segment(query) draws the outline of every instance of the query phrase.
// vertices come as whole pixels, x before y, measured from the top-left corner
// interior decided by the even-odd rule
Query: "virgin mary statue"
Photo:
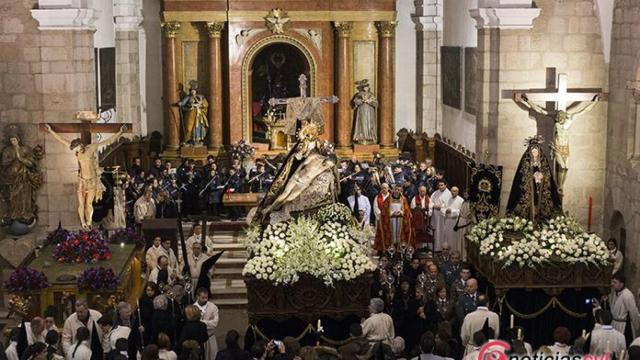
[[[308,122],[298,133],[298,141],[289,153],[284,164],[276,176],[269,190],[258,206],[255,215],[250,215],[253,223],[271,222],[275,223],[289,219],[291,213],[298,213],[303,212],[336,202],[340,188],[335,157],[332,153],[332,147],[318,140],[322,129],[316,122]]]
[[[562,212],[561,202],[556,183],[553,177],[550,169],[549,162],[542,150],[542,146],[543,140],[539,137],[534,137],[526,140],[527,148],[519,163],[514,179],[507,206],[507,216],[517,216],[529,219],[535,223],[539,223],[552,218],[558,215]]]

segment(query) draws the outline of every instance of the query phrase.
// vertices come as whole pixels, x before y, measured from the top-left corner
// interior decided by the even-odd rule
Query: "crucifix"
[[[268,104],[272,107],[278,105],[287,105],[286,115],[285,132],[287,135],[294,136],[298,128],[297,121],[315,122],[319,125],[321,129],[324,129],[324,120],[318,105],[325,103],[331,103],[335,104],[339,101],[338,97],[334,95],[325,97],[307,97],[307,78],[303,73],[298,77],[300,93],[299,97],[289,98],[271,98]]]
[[[102,170],[99,165],[98,156],[98,150],[102,147],[110,145],[116,141],[124,132],[131,132],[131,124],[98,124],[92,122],[98,119],[97,113],[82,111],[75,114],[75,119],[80,120],[80,124],[76,123],[42,123],[39,127],[41,131],[45,131],[50,134],[58,141],[69,148],[73,152],[78,162],[78,175],[77,194],[79,206],[78,213],[82,227],[89,230],[92,226],[93,202],[101,200],[105,188],[101,180]],[[103,141],[96,143],[91,143],[92,133],[115,133],[115,135]],[[82,138],[69,141],[63,137],[58,133],[80,133]]]
[[[513,100],[525,110],[549,117],[554,120],[553,143],[551,147],[555,169],[555,176],[559,193],[563,196],[563,187],[568,171],[569,147],[569,130],[577,117],[591,110],[601,100],[607,100],[608,94],[602,92],[602,89],[568,89],[567,74],[558,74],[557,86],[555,82],[555,68],[548,68],[547,73],[547,89],[531,89],[527,91],[517,90],[512,93]],[[542,107],[534,101],[547,102],[547,107]]]

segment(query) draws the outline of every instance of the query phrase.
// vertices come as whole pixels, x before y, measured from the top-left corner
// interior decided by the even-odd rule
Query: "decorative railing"
[[[470,189],[473,173],[473,169],[476,165],[476,155],[462,146],[447,138],[436,134],[433,141],[435,149],[434,152],[434,162],[437,168],[445,171],[445,177],[450,185],[455,185],[459,187],[464,191]]]

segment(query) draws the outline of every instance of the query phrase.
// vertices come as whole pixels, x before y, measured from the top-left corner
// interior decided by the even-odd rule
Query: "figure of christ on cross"
[[[557,91],[545,92],[540,92],[528,94],[521,92],[514,92],[514,101],[529,110],[542,115],[550,117],[554,120],[554,140],[551,146],[555,165],[555,175],[559,194],[563,196],[563,186],[568,172],[569,146],[569,131],[576,117],[581,115],[593,109],[603,94],[591,92],[569,92],[567,88],[567,78],[566,74],[558,74],[558,87]],[[557,102],[556,110],[549,110],[533,102],[533,100]],[[571,105],[567,106],[568,102],[573,102]]]
[[[51,128],[54,127],[64,128],[63,124],[42,124],[43,129],[49,133],[58,141],[69,148],[73,152],[77,159],[79,168],[78,173],[77,195],[78,199],[78,214],[80,218],[81,226],[85,229],[90,229],[92,224],[93,208],[93,202],[101,200],[105,188],[101,181],[102,170],[99,165],[98,156],[98,152],[99,148],[110,145],[116,141],[122,134],[128,130],[127,124],[96,124],[100,130],[93,128],[93,125],[84,120],[82,124],[69,124],[70,129],[60,130],[63,132],[82,132],[83,140],[77,139],[69,141],[61,136]],[[94,143],[86,142],[87,132],[90,140],[91,130],[97,130],[103,132],[112,132],[113,125],[120,126],[119,131],[109,138],[99,143]]]
[[[297,129],[297,120],[309,122],[315,122],[320,128],[322,133],[324,130],[324,120],[322,114],[319,109],[319,105],[323,103],[337,103],[339,100],[337,96],[317,97],[306,97],[307,87],[307,78],[304,74],[300,74],[299,79],[300,96],[293,98],[271,98],[268,105],[272,106],[287,104],[286,116],[285,133],[290,136],[295,136]]]

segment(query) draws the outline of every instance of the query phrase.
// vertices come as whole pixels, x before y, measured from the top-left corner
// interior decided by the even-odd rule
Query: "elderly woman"
[[[187,340],[194,340],[200,345],[200,349],[204,349],[204,344],[208,339],[207,326],[200,320],[201,316],[201,311],[194,305],[188,305],[185,309],[186,320],[182,328],[178,345],[180,349]]]
[[[370,317],[365,320],[362,324],[363,335],[366,337],[369,342],[382,342],[387,345],[391,346],[392,340],[395,336],[394,326],[392,318],[387,314],[383,313],[384,307],[384,301],[379,298],[372,298],[369,305]]]
[[[172,341],[175,341],[175,332],[174,334],[175,327],[171,313],[169,310],[169,299],[164,295],[158,295],[153,300],[154,310],[151,319],[151,329],[150,342],[157,345],[157,338],[160,333],[164,333],[168,335]]]

